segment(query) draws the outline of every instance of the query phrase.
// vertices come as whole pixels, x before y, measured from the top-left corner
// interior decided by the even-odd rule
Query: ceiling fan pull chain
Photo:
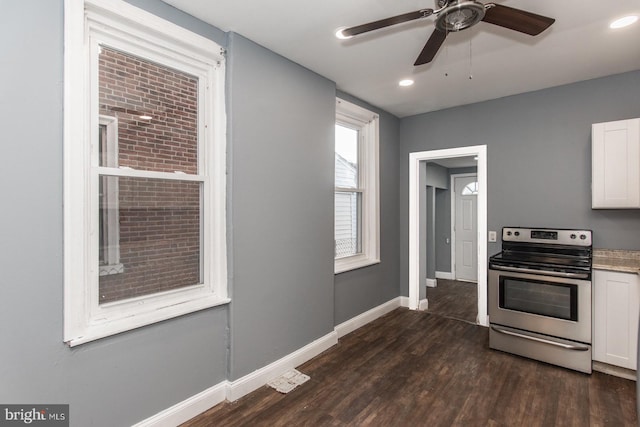
[[[450,64],[449,60],[448,45],[445,45],[445,61],[446,65],[445,70],[445,74],[444,72],[445,77],[449,77],[448,68]]]
[[[448,47],[445,46],[445,61],[447,65],[446,64],[444,76],[447,77],[449,76],[448,69],[449,65],[448,54]]]
[[[473,77],[472,70],[472,44],[473,36],[469,41],[469,52],[470,56],[469,63],[469,77],[470,81]]]

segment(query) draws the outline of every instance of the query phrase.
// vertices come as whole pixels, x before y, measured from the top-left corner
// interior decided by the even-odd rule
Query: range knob
[[[512,234],[512,232],[511,231],[507,231],[506,235],[507,233],[507,236],[511,236]]]
[[[588,237],[584,234],[581,234],[580,237],[581,240],[584,240]]]
[[[572,239],[576,239],[577,235],[576,237],[576,234],[571,234],[570,237]]]
[[[519,236],[520,234],[520,232],[518,231],[516,231],[514,232],[515,236]]]

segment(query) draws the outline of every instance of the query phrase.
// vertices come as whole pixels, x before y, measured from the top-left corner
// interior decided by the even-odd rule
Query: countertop
[[[592,268],[594,269],[634,273],[640,274],[640,251],[621,250],[601,249],[594,249],[593,251]]]

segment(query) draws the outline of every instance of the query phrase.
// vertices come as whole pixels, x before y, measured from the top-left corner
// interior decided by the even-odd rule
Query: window
[[[225,180],[224,56],[220,47],[214,43],[123,2],[99,0],[68,1],[65,7],[65,342],[75,345],[219,304],[228,302],[226,282]]]
[[[477,195],[478,193],[478,182],[476,181],[477,182],[472,182],[466,185],[463,189],[461,194],[464,195]]]
[[[339,99],[336,103],[335,147],[335,191],[334,210],[335,218],[334,231],[335,253],[335,274],[373,264],[379,262],[379,218],[378,173],[378,131],[379,119],[377,115],[352,103]]]

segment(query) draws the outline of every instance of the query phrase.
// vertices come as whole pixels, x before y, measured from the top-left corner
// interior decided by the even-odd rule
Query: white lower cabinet
[[[627,273],[599,270],[594,270],[593,291],[593,360],[633,370],[637,370],[637,351],[640,296],[640,275],[633,273]]]

